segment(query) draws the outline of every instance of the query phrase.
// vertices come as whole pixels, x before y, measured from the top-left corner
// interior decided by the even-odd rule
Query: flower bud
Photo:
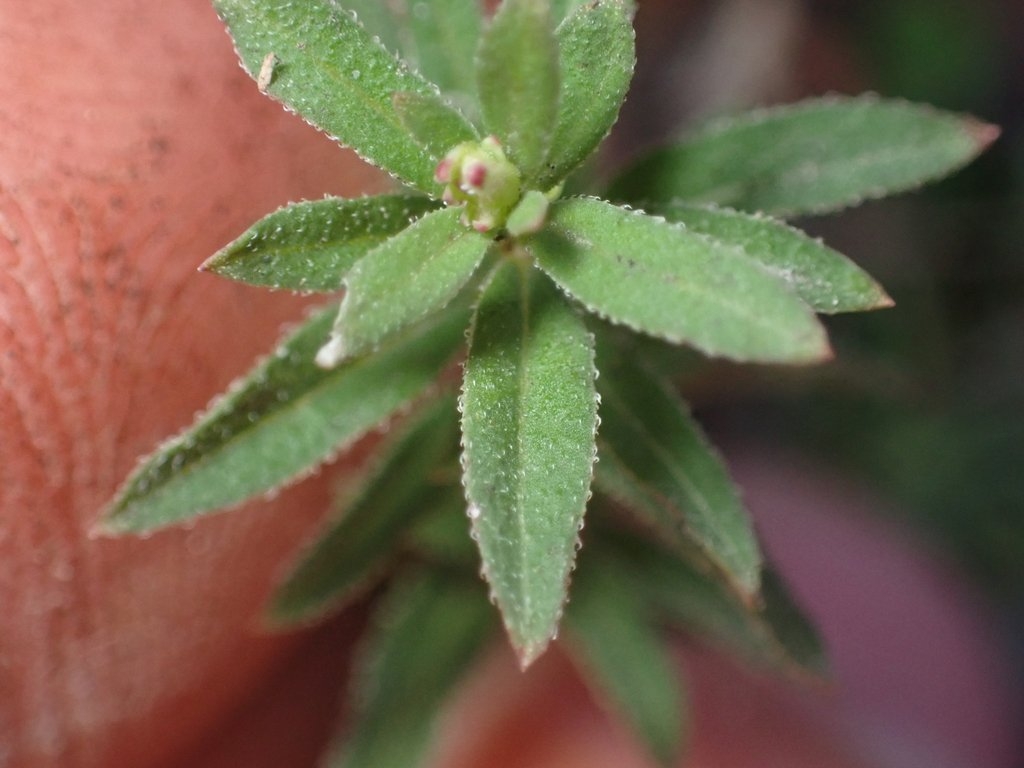
[[[518,170],[506,157],[499,141],[492,135],[479,142],[467,142],[457,145],[441,160],[435,171],[436,182],[446,185],[441,199],[448,205],[464,205],[463,223],[480,232],[487,232],[503,227],[509,213],[520,199],[520,175]]]

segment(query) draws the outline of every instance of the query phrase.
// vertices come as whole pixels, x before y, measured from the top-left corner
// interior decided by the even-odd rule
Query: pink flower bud
[[[452,160],[448,157],[446,157],[440,161],[436,167],[434,174],[435,181],[442,184],[446,184],[451,180]]]
[[[485,183],[487,176],[487,168],[483,163],[476,161],[467,164],[463,171],[463,176],[464,182],[470,189],[481,189]]]

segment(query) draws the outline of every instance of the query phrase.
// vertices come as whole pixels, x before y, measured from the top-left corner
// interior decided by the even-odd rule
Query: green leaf
[[[477,57],[477,84],[486,132],[497,136],[505,145],[506,152],[521,172],[524,184],[529,188],[541,173],[550,145],[553,127],[558,116],[559,72],[558,50],[548,5],[545,0],[505,0],[499,8],[491,24],[482,37]]]
[[[101,529],[111,533],[150,530],[234,504],[289,483],[359,438],[425,389],[451,359],[461,344],[469,312],[456,308],[421,324],[374,353],[328,371],[314,365],[313,358],[328,332],[335,312],[333,308],[319,312],[198,418],[192,426],[157,449],[127,480],[101,521]]]
[[[490,635],[491,612],[478,583],[439,574],[428,574],[393,589],[376,618],[376,626],[356,667],[353,702],[354,717],[349,730],[326,764],[330,768],[406,768],[423,764],[433,744],[446,698],[463,677]]]
[[[939,111],[932,108],[869,95],[854,98],[830,97],[751,113],[712,123],[678,145],[652,153],[624,173],[611,187],[610,198],[646,206],[680,199],[697,203],[710,203],[782,216],[832,211],[870,199],[910,189],[942,177],[972,160],[998,136],[998,129],[969,117]]]
[[[403,39],[407,34],[408,23],[406,18],[405,0],[344,0],[340,4],[343,8],[356,14],[357,20],[372,37],[376,37],[389,52],[398,55],[409,64],[414,63],[403,46]]]
[[[550,201],[546,194],[537,190],[532,190],[525,193],[519,202],[509,215],[505,227],[509,235],[513,237],[519,237],[539,231],[545,222]]]
[[[342,143],[352,147],[362,158],[427,193],[437,189],[432,175],[439,157],[427,153],[404,126],[391,101],[395,92],[433,93],[433,86],[393,57],[346,11],[330,0],[214,0],[214,7],[229,28],[244,68],[254,77],[272,54],[277,62],[266,92]]]
[[[671,221],[685,224],[689,230],[703,234],[721,244],[737,248],[787,283],[795,293],[817,313],[834,313],[860,311],[892,306],[892,301],[879,284],[860,268],[844,256],[798,230],[766,216],[710,207],[698,207],[677,202],[654,206],[653,210]]]
[[[546,228],[526,242],[542,268],[567,292],[603,317],[645,333],[692,346],[710,355],[754,362],[814,362],[830,354],[825,333],[811,311],[779,279],[740,252],[687,229],[593,199],[570,199],[553,204]]]
[[[461,209],[447,208],[428,214],[369,253],[350,270],[345,279],[347,290],[328,342],[317,357],[319,364],[331,366],[348,357],[359,355],[372,348],[397,331],[445,307],[470,279],[490,246],[492,240],[460,224]]]
[[[771,568],[766,568],[763,572],[762,603],[758,613],[762,634],[777,644],[778,657],[787,662],[795,663],[801,671],[823,679],[831,673],[823,640],[809,618],[803,614],[800,608],[790,595],[781,577]]]
[[[615,344],[628,347],[632,356],[641,361],[646,370],[677,385],[677,389],[688,384],[694,378],[700,380],[704,373],[716,363],[689,347],[676,345],[659,338],[634,333],[628,328],[610,323],[591,316],[588,320],[588,324],[594,331],[597,338],[607,344]]]
[[[701,636],[738,654],[750,662],[803,676],[822,677],[827,675],[827,664],[821,642],[812,626],[788,596],[781,581],[769,567],[764,568],[761,600],[755,606],[744,602],[718,578],[666,546],[617,527],[608,526],[599,503],[588,523],[588,550],[599,550],[602,563],[610,568],[617,567],[629,577],[633,594],[640,596],[673,628]]]
[[[292,204],[282,207],[254,224],[235,240],[216,253],[202,265],[200,269],[253,285],[300,291],[338,291],[342,286],[344,276],[361,257],[392,235],[398,233],[422,215],[439,207],[440,203],[422,197],[409,195],[383,195],[356,199],[329,198]]]
[[[454,483],[439,487],[424,500],[424,512],[409,531],[406,540],[406,545],[422,559],[446,565],[477,567],[479,562],[479,554],[471,538],[466,504],[461,483],[456,479]],[[458,475],[458,462],[452,462],[451,470]]]
[[[479,138],[477,131],[460,112],[448,104],[439,95],[403,92],[394,94],[393,101],[397,112],[404,125],[432,156],[442,157],[457,144]]]
[[[377,36],[387,49],[395,53],[448,95],[471,95],[475,90],[473,63],[481,26],[481,10],[478,0],[363,0],[343,0],[342,5],[356,13],[359,20],[371,35]]]
[[[629,87],[635,61],[634,33],[631,21],[632,3],[625,0],[601,0],[577,5],[573,12],[556,30],[560,59],[561,83],[558,116],[549,154],[537,186],[546,190],[563,179],[592,153],[607,135],[615,121]]]
[[[592,0],[550,0],[551,14],[552,19],[557,23],[562,21],[578,8]]]
[[[285,625],[315,620],[341,607],[370,584],[396,546],[400,533],[423,512],[423,502],[432,492],[431,473],[446,459],[454,459],[457,454],[458,430],[454,398],[442,398],[417,416],[390,439],[375,467],[363,479],[362,486],[340,517],[334,520],[305,554],[276,593],[269,611],[269,618],[274,625]]]
[[[631,588],[631,578],[612,562],[602,557],[598,564],[588,546],[589,563],[587,558],[573,581],[572,598],[566,611],[565,624],[571,658],[579,665],[584,679],[593,690],[596,699],[606,704],[613,714],[625,720],[657,761],[664,766],[676,765],[686,724],[685,697],[678,672],[667,652],[645,605]]]
[[[594,382],[593,341],[578,315],[538,271],[518,263],[506,263],[497,270],[481,297],[473,323],[462,394],[464,475],[473,529],[482,557],[484,571],[522,665],[527,665],[545,649],[556,630],[566,592],[592,473],[596,416]]]
[[[432,0],[428,2],[413,0],[408,25],[412,40],[409,47],[415,50],[411,60],[422,74],[437,85],[446,93],[469,96],[475,93],[474,59],[482,25],[479,0]]]
[[[748,601],[756,596],[760,583],[761,556],[752,522],[722,461],[669,383],[603,343],[598,346],[599,387],[602,419],[596,480],[600,490],[624,503],[667,542],[688,552],[693,550],[725,576]]]

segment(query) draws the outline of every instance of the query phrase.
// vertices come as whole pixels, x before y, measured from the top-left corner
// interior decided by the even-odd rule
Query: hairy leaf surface
[[[408,63],[414,64],[413,52],[405,50],[404,46],[407,36],[407,19],[408,11],[405,0],[344,0],[337,4],[356,15],[356,19],[372,37],[376,37],[389,52],[399,56]]]
[[[616,119],[632,77],[635,55],[634,34],[632,24],[632,3],[625,0],[600,0],[596,2],[579,4],[556,31],[560,62],[560,94],[557,120],[548,158],[536,184],[541,189],[547,189],[563,179],[592,153],[609,132]]]
[[[769,217],[720,208],[687,205],[679,202],[656,206],[655,210],[670,221],[684,223],[689,230],[703,234],[719,243],[737,248],[784,281],[815,311],[821,313],[855,312],[892,306],[892,301],[879,284],[846,257],[796,229]]]
[[[335,313],[334,308],[320,311],[198,418],[195,424],[157,449],[127,480],[100,525],[110,533],[153,529],[237,503],[289,483],[356,440],[429,386],[460,347],[469,313],[454,310],[420,324],[375,352],[328,371],[313,364],[314,355],[326,337]]]
[[[502,264],[482,294],[473,323],[462,395],[464,476],[473,528],[483,560],[483,569],[522,664],[527,665],[544,650],[556,630],[566,592],[592,472],[596,410],[594,383],[593,341],[576,312],[537,270],[517,263]]]
[[[473,140],[479,137],[475,128],[459,111],[444,101],[440,95],[403,92],[393,95],[393,103],[404,125],[432,156],[443,158],[447,152],[460,143]]]
[[[432,84],[397,60],[358,23],[350,12],[330,0],[214,0],[214,7],[229,28],[244,67],[254,78],[271,55],[276,62],[265,91],[314,125],[359,153],[361,157],[425,192],[436,190],[433,173],[439,157],[427,153],[404,125],[391,101],[395,92],[434,93]]]
[[[805,363],[819,360],[829,354],[826,336],[816,317],[783,281],[739,251],[679,226],[591,199],[570,199],[553,204],[546,228],[527,242],[541,267],[567,292],[604,318],[673,342],[688,344],[707,354],[743,361]]]
[[[399,56],[447,94],[468,95],[475,91],[473,62],[481,26],[480,3],[476,0],[342,0],[341,5],[356,12],[358,19],[371,34],[377,36],[386,48]]]
[[[350,270],[345,280],[347,290],[332,332],[332,343],[340,359],[360,354],[372,348],[397,331],[446,306],[471,278],[491,243],[490,239],[462,225],[459,220],[462,213],[460,208],[446,208],[428,214],[369,253]]]
[[[236,239],[207,260],[200,268],[245,283],[279,289],[328,292],[340,290],[345,275],[360,258],[388,238],[404,229],[424,214],[439,207],[440,203],[423,197],[408,195],[382,195],[355,199],[330,198],[287,205],[258,221]]]

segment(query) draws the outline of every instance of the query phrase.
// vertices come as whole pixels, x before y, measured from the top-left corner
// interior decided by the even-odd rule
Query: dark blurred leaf
[[[269,611],[269,618],[276,626],[314,621],[341,607],[370,582],[398,543],[401,532],[422,513],[424,500],[431,492],[431,474],[445,460],[455,461],[458,445],[458,425],[454,397],[446,397],[431,405],[390,438],[375,466],[362,477],[362,487],[337,519],[333,521],[301,558],[286,580],[277,590]]]
[[[694,203],[709,203],[782,216],[828,212],[870,199],[914,188],[947,175],[973,159],[998,136],[998,129],[975,119],[900,101],[863,96],[854,98],[830,97],[754,112],[710,124],[681,143],[652,153],[620,176],[611,186],[610,197],[651,209],[678,200]]]
[[[351,726],[326,763],[329,768],[409,768],[423,763],[431,748],[445,698],[465,675],[489,635],[493,619],[481,583],[428,572],[394,588],[376,616],[376,626],[357,665]]]
[[[686,702],[681,677],[663,643],[659,630],[632,589],[630,579],[616,569],[616,563],[607,561],[588,562],[584,551],[585,564],[574,578],[572,596],[565,617],[566,636],[572,657],[580,666],[584,679],[593,690],[596,699],[606,704],[614,715],[626,721],[652,756],[665,766],[676,765],[686,727]]]
[[[654,529],[668,543],[698,553],[731,582],[740,593],[752,599],[759,590],[761,556],[751,520],[722,461],[690,414],[685,404],[666,383],[604,340],[598,346],[599,390],[601,397],[601,424],[596,483],[601,490],[619,500]]]

